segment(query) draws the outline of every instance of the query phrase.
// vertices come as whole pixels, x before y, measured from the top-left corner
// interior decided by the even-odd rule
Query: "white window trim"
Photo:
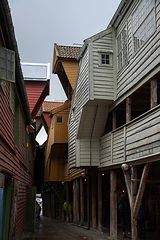
[[[113,51],[99,51],[99,66],[102,67],[110,67],[108,66],[112,67],[113,65]],[[102,64],[101,59],[101,57],[104,53],[104,55],[109,55],[109,64]]]

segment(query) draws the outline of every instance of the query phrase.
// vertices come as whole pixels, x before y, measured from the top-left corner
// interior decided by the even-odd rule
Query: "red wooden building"
[[[30,223],[34,227],[34,204],[30,205],[30,211],[26,208],[29,204],[29,201],[34,200],[35,190],[33,186],[34,161],[34,151],[35,147],[33,131],[28,131],[32,120],[28,101],[20,63],[19,55],[11,16],[9,6],[7,0],[0,1],[0,81],[0,239],[7,240],[13,239],[18,239],[24,228],[24,227],[29,228]],[[32,219],[33,221],[28,222],[28,219]]]

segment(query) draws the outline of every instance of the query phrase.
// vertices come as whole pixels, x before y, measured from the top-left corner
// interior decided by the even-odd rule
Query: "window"
[[[108,66],[109,62],[109,55],[107,54],[101,54],[101,64],[105,64],[106,65],[107,64]]]
[[[62,116],[57,116],[57,123],[62,123]]]
[[[12,51],[7,49],[0,46],[0,79],[3,80],[12,81],[10,82],[15,82],[15,53]]]
[[[154,17],[155,19],[154,5],[154,1],[152,0],[142,0],[138,7],[134,13],[132,17],[132,21],[133,37],[133,49],[135,53],[145,42],[146,42],[147,38],[151,36],[155,29],[155,22]]]
[[[118,57],[118,69],[121,70],[121,68],[127,64],[128,62],[128,51],[127,36],[127,27],[125,27],[121,32],[118,37],[117,40],[117,44],[118,54],[117,59]]]
[[[100,52],[99,53],[99,66],[104,66],[102,67],[108,66],[112,66],[112,56],[113,52],[112,54],[109,52],[102,52],[104,53]]]

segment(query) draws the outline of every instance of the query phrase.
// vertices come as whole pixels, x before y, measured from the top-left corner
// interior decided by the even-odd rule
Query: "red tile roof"
[[[54,102],[44,101],[42,109],[43,112],[51,112],[51,110],[60,106],[64,104],[64,102]]]
[[[59,57],[64,58],[72,58],[76,59],[78,56],[80,52],[81,48],[81,47],[65,46],[56,45],[58,51]]]

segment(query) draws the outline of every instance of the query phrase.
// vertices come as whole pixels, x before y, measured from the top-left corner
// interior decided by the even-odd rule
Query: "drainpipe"
[[[94,118],[92,130],[90,140],[90,168],[91,166],[91,158],[92,158],[91,154],[92,140],[93,132],[95,124],[96,114],[97,116],[98,104],[96,107]]]

